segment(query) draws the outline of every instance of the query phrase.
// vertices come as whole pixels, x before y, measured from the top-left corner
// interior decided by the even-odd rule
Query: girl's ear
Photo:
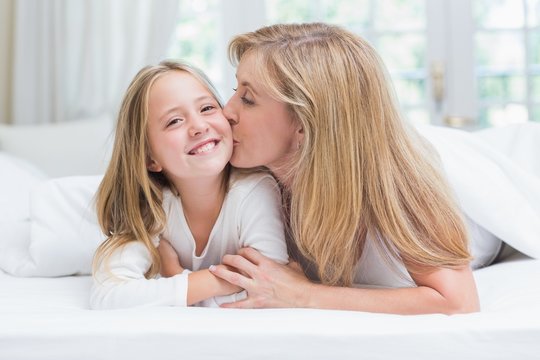
[[[149,157],[148,156],[147,163],[147,169],[152,172],[161,172],[163,169],[159,163]]]

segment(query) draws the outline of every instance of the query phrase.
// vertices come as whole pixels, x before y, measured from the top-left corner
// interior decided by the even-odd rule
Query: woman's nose
[[[238,117],[235,110],[234,109],[234,95],[233,95],[226,104],[223,109],[223,114],[228,121],[231,126],[238,124]]]

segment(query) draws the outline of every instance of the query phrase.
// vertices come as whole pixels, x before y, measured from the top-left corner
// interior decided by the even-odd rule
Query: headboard
[[[56,177],[78,175],[95,175],[102,174],[105,170],[109,160],[113,141],[113,124],[112,117],[108,115],[101,116],[63,123],[32,125],[12,125],[0,124],[0,151],[27,160],[50,177]]]

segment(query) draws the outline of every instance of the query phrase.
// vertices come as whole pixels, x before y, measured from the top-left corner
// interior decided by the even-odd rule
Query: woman
[[[434,150],[403,121],[380,59],[368,43],[357,36],[338,27],[324,24],[293,24],[270,26],[235,37],[229,45],[231,59],[238,65],[237,74],[238,89],[223,110],[233,127],[234,151],[230,162],[237,167],[267,166],[282,185],[293,258],[300,259],[303,270],[317,280],[308,280],[296,264],[279,265],[252,249],[242,249],[238,255],[225,255],[223,264],[238,269],[235,273],[222,265],[210,268],[215,275],[247,290],[247,299],[226,305],[230,307],[307,307],[407,314],[434,313],[467,313],[479,310],[479,301],[470,266],[467,231],[459,209],[443,176]]]

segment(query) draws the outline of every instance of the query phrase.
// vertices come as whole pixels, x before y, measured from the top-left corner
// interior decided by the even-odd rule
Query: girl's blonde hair
[[[112,157],[96,195],[97,216],[101,228],[107,238],[98,248],[94,258],[94,270],[118,248],[131,241],[139,241],[148,249],[152,259],[152,264],[145,276],[151,277],[157,274],[160,268],[160,258],[157,250],[152,241],[164,228],[166,220],[162,205],[162,188],[170,185],[162,173],[150,172],[147,168],[149,157],[149,145],[147,135],[149,94],[153,84],[161,76],[172,71],[181,71],[189,73],[201,82],[213,95],[222,108],[223,104],[216,90],[206,75],[196,68],[185,63],[170,61],[162,61],[159,65],[143,67],[133,79],[124,96],[118,116]]]
[[[434,149],[403,121],[383,64],[374,49],[363,39],[339,27],[320,23],[305,24],[277,24],[237,36],[229,43],[229,57],[237,65],[246,54],[253,56],[260,81],[275,99],[285,102],[305,132],[301,147],[289,166],[288,188],[290,231],[301,254],[315,265],[322,283],[347,286],[353,283],[355,266],[360,256],[368,233],[375,238],[380,250],[389,255],[403,260],[410,270],[428,267],[458,267],[470,262],[465,225],[441,170]]]

